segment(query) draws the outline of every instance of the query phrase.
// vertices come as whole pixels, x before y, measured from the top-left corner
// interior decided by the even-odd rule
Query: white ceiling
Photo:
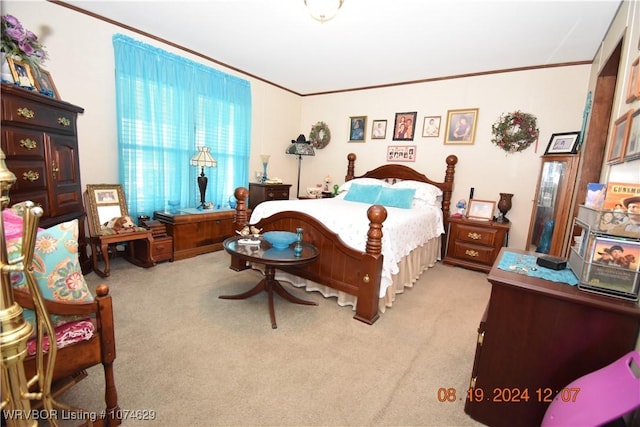
[[[507,69],[592,60],[621,2],[616,0],[346,0],[335,18],[323,24],[309,17],[303,0],[117,1],[70,0],[64,2],[190,49],[223,64],[301,95],[335,91]]]

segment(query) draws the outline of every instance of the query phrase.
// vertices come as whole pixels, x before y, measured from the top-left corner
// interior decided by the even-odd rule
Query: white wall
[[[259,154],[271,154],[268,174],[293,184],[292,191],[294,195],[297,172],[297,158],[283,154],[287,145],[301,133],[308,136],[311,125],[324,120],[332,131],[331,143],[314,157],[303,158],[301,188],[317,184],[329,173],[337,184],[342,182],[346,171],[346,155],[351,151],[357,153],[356,174],[361,173],[384,162],[386,146],[394,144],[391,137],[395,112],[414,111],[418,112],[416,127],[417,162],[409,165],[438,180],[444,178],[445,158],[449,153],[459,156],[453,200],[468,198],[470,187],[475,187],[475,198],[497,201],[499,192],[514,193],[513,207],[507,216],[513,221],[509,245],[522,250],[525,246],[536,182],[540,165],[539,156],[543,154],[552,133],[580,130],[591,66],[583,65],[499,74],[302,98],[257,80],[240,75],[251,82],[253,101],[252,156],[251,172],[261,169]],[[112,34],[121,33],[201,62],[206,62],[183,52],[112,25],[43,0],[25,2],[3,1],[3,13],[15,14],[26,27],[39,34],[44,24],[51,30],[43,39],[51,58],[46,64],[64,100],[85,108],[85,113],[78,119],[82,183],[117,182],[117,163],[114,97]],[[490,143],[492,123],[502,114],[518,109],[538,116],[541,133],[537,149],[533,146],[521,153],[507,154]],[[443,145],[443,138],[447,109],[480,108],[475,144],[463,146]],[[368,115],[366,143],[348,143],[348,119],[357,115]],[[442,115],[442,129],[440,138],[422,138],[422,120],[425,115]],[[388,123],[387,139],[370,141],[371,122],[375,119],[386,119]],[[208,64],[231,74],[236,73],[213,64]]]
[[[329,173],[338,183],[343,181],[346,169],[346,157],[349,152],[357,153],[356,170],[357,175],[385,162],[386,147],[390,145],[417,145],[416,163],[404,163],[441,182],[444,178],[445,159],[450,153],[459,157],[456,173],[453,204],[459,199],[468,199],[470,188],[475,187],[474,198],[497,201],[501,192],[514,194],[513,207],[507,216],[512,222],[509,246],[521,249],[525,248],[534,196],[540,165],[540,159],[553,133],[579,131],[581,127],[590,66],[584,65],[496,74],[378,89],[305,97],[302,104],[302,127],[307,135],[312,125],[319,121],[327,123],[333,135],[327,148],[317,150],[315,158],[304,158],[301,185],[302,189],[320,182]],[[491,126],[501,115],[518,109],[537,116],[540,135],[538,144],[520,153],[508,154],[491,143]],[[479,108],[475,143],[471,145],[447,145],[443,143],[448,109]],[[395,112],[418,112],[414,141],[392,141]],[[349,116],[368,116],[366,143],[348,143]],[[442,116],[440,138],[422,138],[423,117]],[[387,120],[387,136],[385,140],[371,140],[371,122],[379,119]]]

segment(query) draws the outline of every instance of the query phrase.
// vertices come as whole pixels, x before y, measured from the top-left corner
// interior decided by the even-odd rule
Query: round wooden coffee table
[[[273,293],[275,292],[283,298],[293,303],[307,305],[317,305],[316,302],[303,300],[287,292],[275,277],[275,271],[277,267],[288,266],[297,266],[307,264],[316,260],[319,255],[319,251],[315,246],[302,241],[302,252],[298,257],[294,253],[294,243],[285,249],[275,249],[265,240],[260,238],[260,244],[249,244],[239,243],[242,237],[236,236],[226,239],[223,243],[224,249],[231,255],[246,261],[260,263],[265,265],[265,277],[254,287],[240,294],[218,296],[222,299],[246,299],[266,290],[268,296],[269,311],[273,330],[277,328],[275,316]]]

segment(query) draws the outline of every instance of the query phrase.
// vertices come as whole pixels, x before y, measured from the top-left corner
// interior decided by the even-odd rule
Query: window
[[[130,214],[134,217],[166,209],[168,200],[180,200],[180,208],[195,208],[200,200],[196,181],[201,169],[190,165],[190,160],[201,146],[208,146],[217,163],[217,168],[204,168],[208,180],[206,200],[224,208],[236,187],[246,185],[249,167],[251,120],[251,96],[249,83],[244,80],[121,35],[115,35],[113,39],[116,69],[116,97],[119,162],[119,178],[126,195]]]

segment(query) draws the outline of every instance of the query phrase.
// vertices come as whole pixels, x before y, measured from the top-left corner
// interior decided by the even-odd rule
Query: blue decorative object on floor
[[[285,249],[289,247],[289,245],[296,241],[297,237],[296,233],[289,232],[283,231],[270,231],[263,233],[264,239],[268,241],[272,246],[273,248],[280,249]]]
[[[513,252],[505,251],[502,256],[498,264],[499,269],[551,281],[564,283],[575,287],[578,283],[578,279],[570,269],[566,268],[562,270],[555,270],[540,266],[536,264],[537,257],[532,255],[525,255]]]

